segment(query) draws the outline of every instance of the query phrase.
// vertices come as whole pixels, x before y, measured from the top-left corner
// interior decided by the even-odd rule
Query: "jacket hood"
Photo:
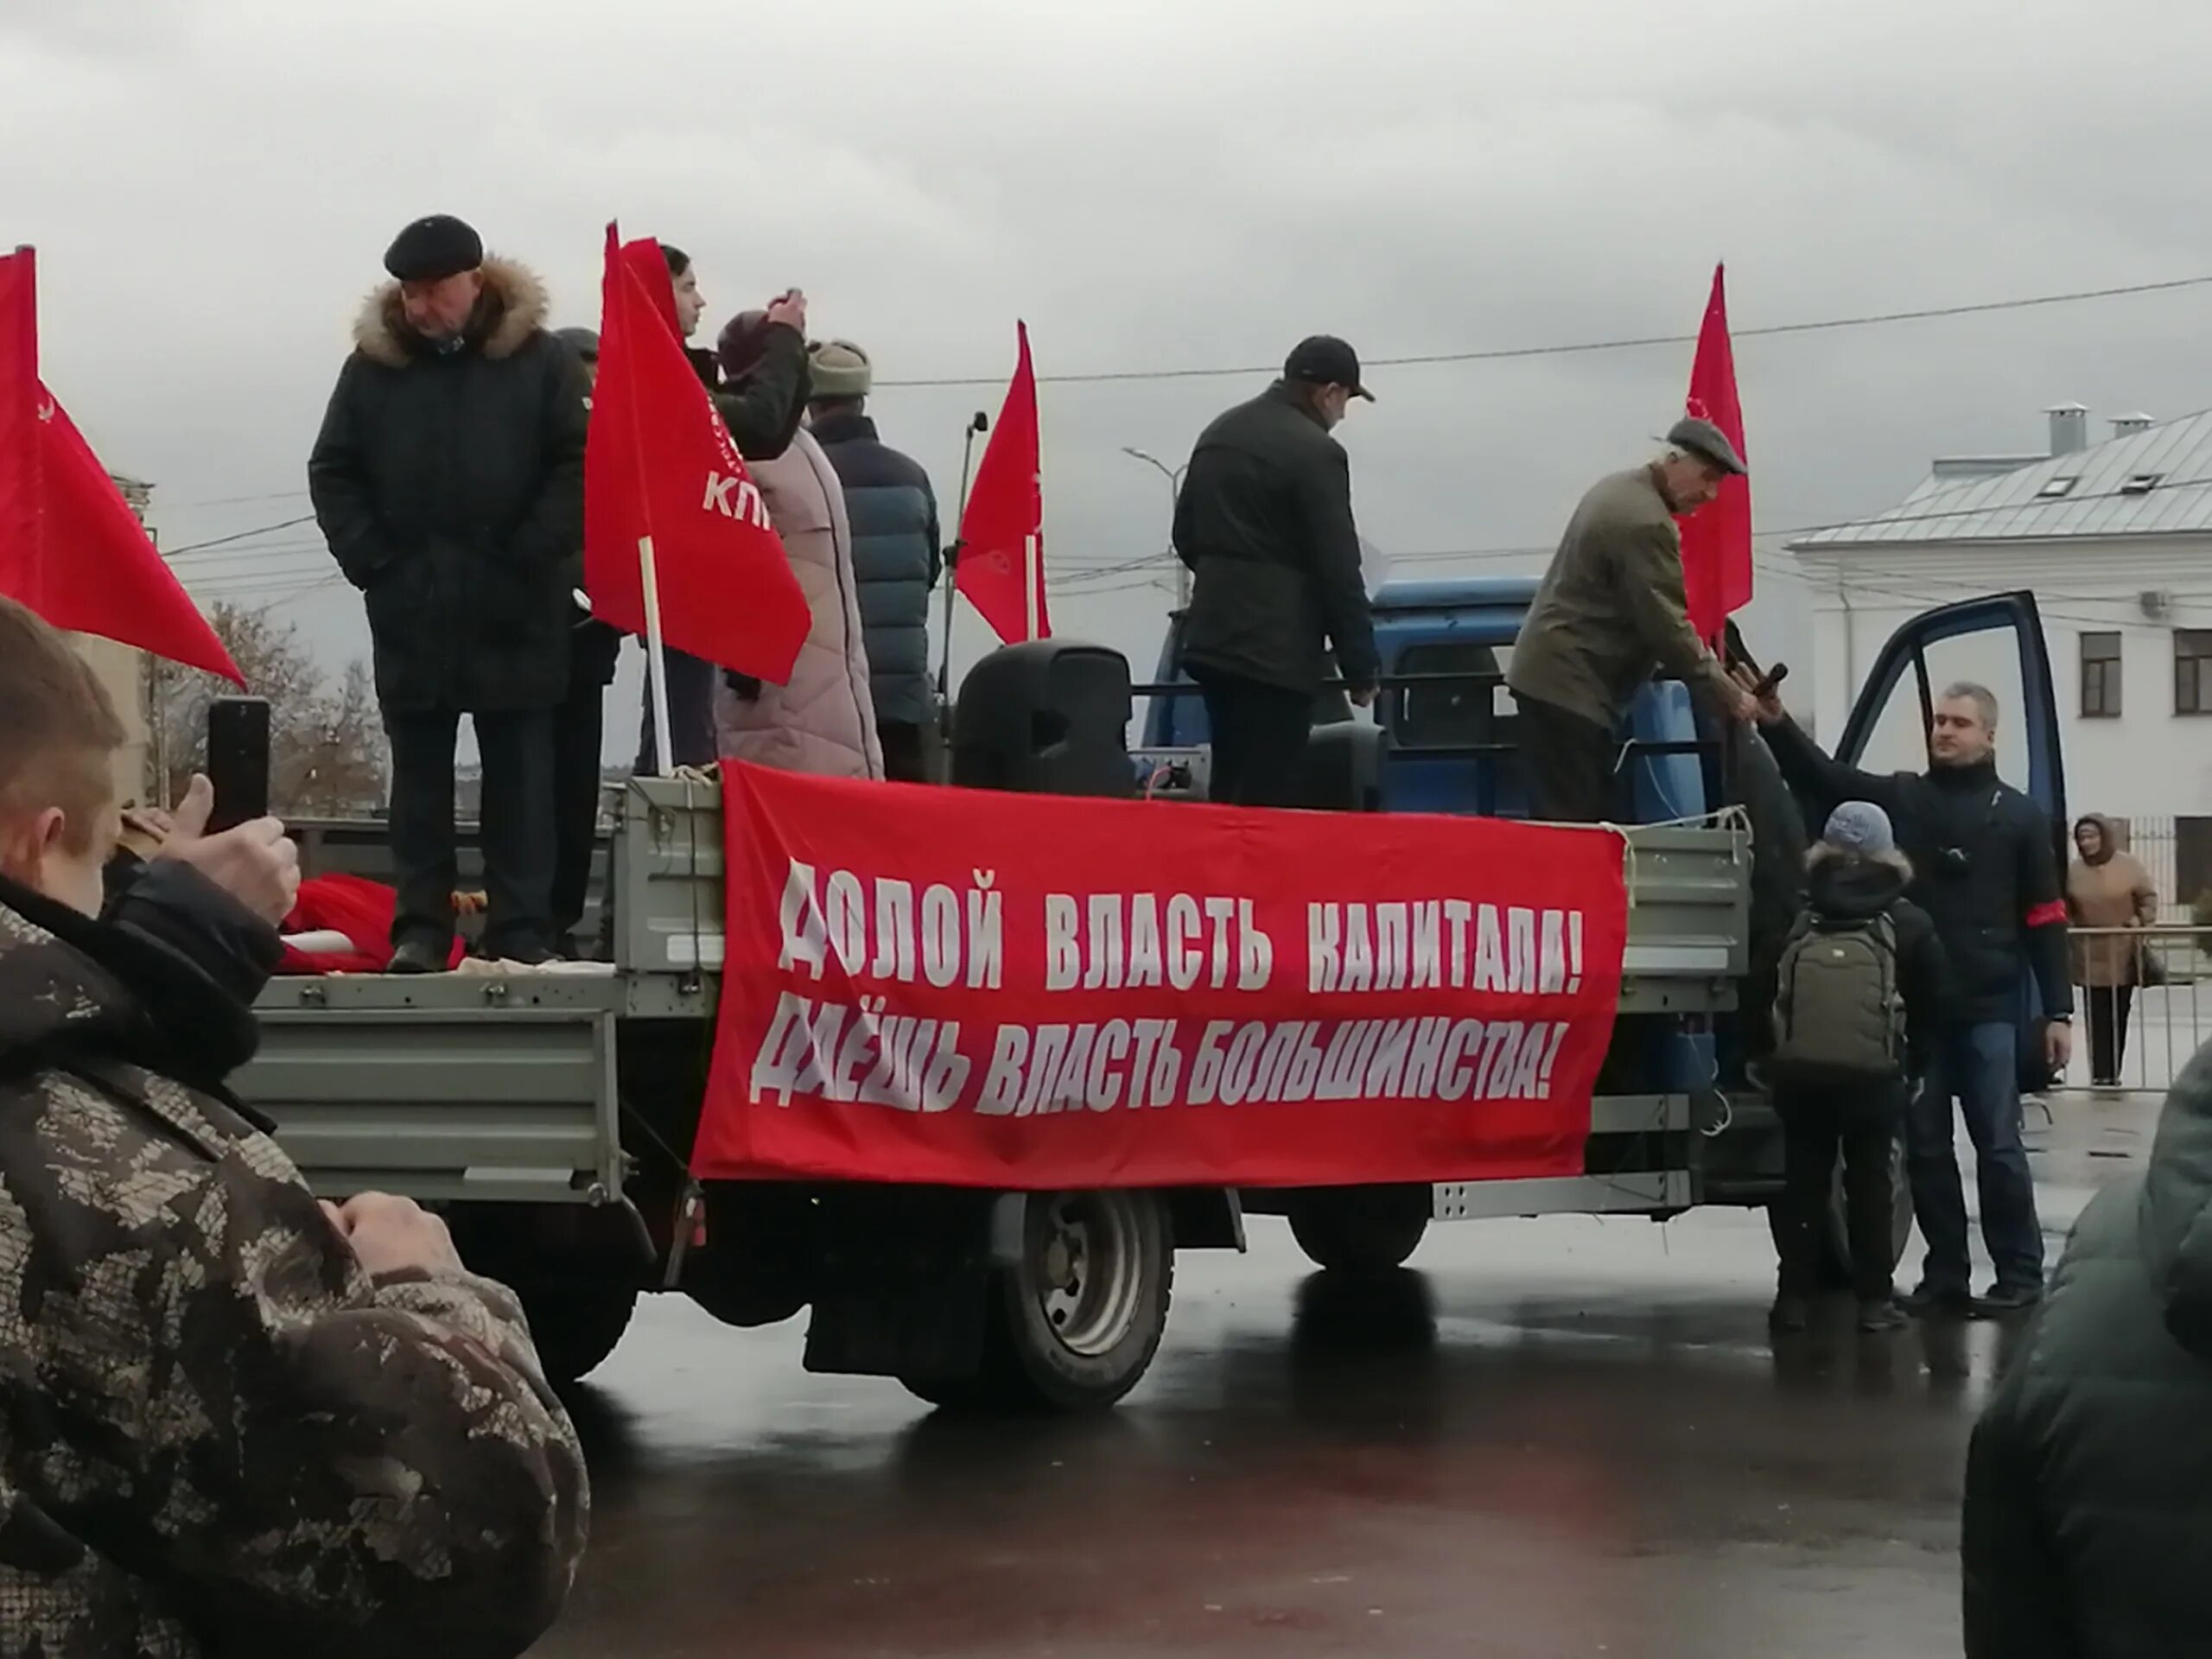
[[[529,268],[512,260],[491,257],[483,264],[484,292],[465,333],[467,339],[486,358],[497,360],[512,355],[543,326],[550,302],[543,283]],[[403,367],[423,353],[423,341],[405,323],[397,282],[386,282],[370,293],[355,323],[354,339],[360,353],[387,366]]]
[[[2200,1358],[2212,1363],[2212,1046],[2207,1046],[2190,1059],[2171,1088],[2159,1122],[2145,1178],[2139,1215],[2141,1248],[2153,1283],[2164,1303],[2170,1333]]]
[[[1816,843],[1808,855],[1808,897],[1812,908],[1821,915],[1837,920],[1858,920],[1878,915],[1903,896],[1911,879],[1911,865],[1901,854],[1891,853],[1871,856],[1846,853],[1826,843]]]
[[[2094,868],[2109,863],[2118,849],[2113,829],[2110,821],[2100,814],[2083,814],[2075,823],[2074,831],[2075,836],[2082,825],[2094,825],[2100,832],[2100,852],[2094,856],[2082,855],[2077,843],[2075,849],[2075,854],[2085,863]]]
[[[252,1056],[259,1036],[251,1004],[278,950],[275,931],[184,865],[157,861],[110,910],[114,919],[92,919],[9,880],[0,880],[0,1069],[43,1065],[86,1053],[122,1058],[209,1092],[219,1092],[228,1073]]]

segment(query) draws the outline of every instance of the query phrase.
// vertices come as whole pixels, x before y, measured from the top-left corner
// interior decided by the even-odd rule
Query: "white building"
[[[1859,684],[1897,625],[1932,607],[2013,588],[2033,591],[2043,619],[2059,716],[2069,809],[2130,820],[2170,899],[2212,889],[2212,410],[2160,424],[2142,415],[2114,418],[2110,437],[2091,444],[2088,410],[2068,404],[2050,410],[2050,453],[1936,459],[1928,479],[1893,510],[1791,542],[1812,607],[1815,656],[1810,709],[1825,740],[1841,731]],[[1940,643],[1928,652],[1927,675],[1935,690],[1958,678],[1988,683],[2012,719],[2000,722],[2000,757],[2015,779],[2022,774],[2021,675],[2013,646],[1983,635]],[[1869,764],[1899,768],[1924,765],[1916,676],[1908,674],[1885,710]]]

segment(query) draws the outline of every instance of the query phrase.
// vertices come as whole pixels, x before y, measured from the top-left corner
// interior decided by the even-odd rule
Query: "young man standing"
[[[102,876],[120,828],[108,766],[124,734],[105,692],[56,632],[11,602],[0,606],[0,1305],[8,1308],[8,1366],[0,1369],[0,1593],[8,1650],[55,1654],[518,1653],[558,1612],[582,1548],[588,1490],[575,1431],[546,1384],[514,1297],[463,1268],[442,1223],[405,1199],[372,1192],[320,1205],[257,1116],[225,1086],[258,1037],[250,1002],[279,951],[275,929],[181,858],[156,857],[105,921]]]

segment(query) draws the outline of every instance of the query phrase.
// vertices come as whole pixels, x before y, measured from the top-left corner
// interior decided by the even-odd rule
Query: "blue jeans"
[[[2010,1021],[1950,1027],[1941,1033],[1934,1071],[1907,1113],[1907,1147],[1912,1198],[1927,1248],[1923,1284],[1932,1291],[1964,1292],[1969,1288],[1967,1219],[1955,1147],[1954,1099],[1963,1116],[1975,1154],[1983,1235],[2001,1287],[2042,1287],[2044,1248],[2022,1134],[2022,1108],[2018,1088],[2018,1028]]]

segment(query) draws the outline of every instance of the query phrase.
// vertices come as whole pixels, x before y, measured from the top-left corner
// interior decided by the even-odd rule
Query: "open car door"
[[[1926,741],[1935,700],[1951,684],[1967,682],[1986,687],[1999,704],[1997,757],[1999,778],[2034,798],[2049,815],[2058,868],[2067,868],[2066,808],[2060,728],[2048,648],[2034,595],[2024,590],[1949,603],[1904,623],[1881,648],[1834,750],[1837,758],[1870,772],[1923,772],[1930,762]],[[2022,1088],[2041,1090],[2052,1082],[2043,1058],[2041,1007],[2032,975],[2024,983]]]

